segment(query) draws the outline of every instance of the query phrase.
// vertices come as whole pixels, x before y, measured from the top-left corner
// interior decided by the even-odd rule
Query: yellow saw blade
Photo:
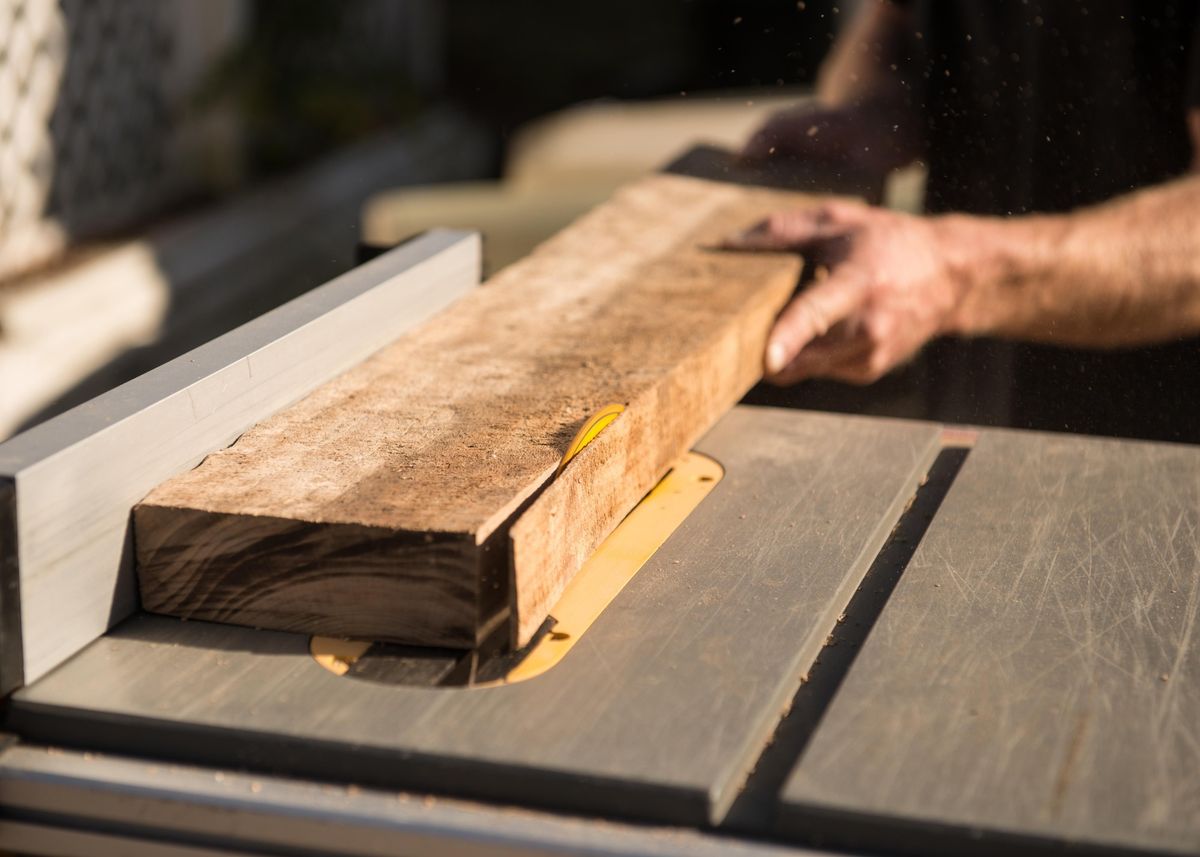
[[[556,471],[555,476],[561,474],[569,461],[579,453],[625,410],[625,406],[621,404],[609,404],[601,409],[586,421],[573,438],[561,460]]]

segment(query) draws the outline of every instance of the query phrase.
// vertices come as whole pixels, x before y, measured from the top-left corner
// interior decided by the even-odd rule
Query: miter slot
[[[825,645],[802,680],[774,734],[723,821],[723,826],[745,832],[767,832],[774,826],[780,791],[854,662],[856,656],[904,572],[970,452],[967,446],[949,445],[938,454],[926,476],[827,637]],[[959,437],[950,437],[950,444],[962,443]]]
[[[779,832],[798,839],[899,854],[1195,854],[1200,835],[1196,729],[1200,713],[1200,451],[1192,446],[990,429],[984,430],[780,794]]]

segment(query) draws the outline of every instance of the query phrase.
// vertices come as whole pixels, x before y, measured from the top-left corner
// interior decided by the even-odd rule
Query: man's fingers
[[[835,325],[861,309],[867,294],[867,283],[852,262],[845,264],[855,231],[877,214],[868,206],[852,200],[831,200],[819,206],[775,213],[746,232],[727,240],[723,246],[733,249],[791,250],[813,248],[819,259],[835,266],[832,274],[816,282],[795,297],[779,316],[770,334],[764,358],[764,369],[767,378],[784,383],[818,367],[808,365],[803,361],[787,371],[806,346],[823,336]]]
[[[750,160],[764,159],[775,155],[781,145],[791,148],[788,144],[794,136],[799,108],[793,107],[772,114],[750,137],[741,150],[740,156]]]
[[[775,112],[754,132],[741,150],[741,157],[752,160],[764,159],[781,154],[794,155],[800,154],[811,144],[811,136],[807,132],[810,127],[816,127],[826,122],[830,111],[818,105],[807,103]]]
[[[810,378],[821,378],[838,377],[845,367],[856,365],[863,360],[870,351],[871,345],[864,337],[830,332],[826,337],[815,340],[800,350],[796,357],[779,372],[766,378],[772,383],[782,386],[791,385]]]
[[[865,282],[852,271],[843,269],[833,273],[829,278],[815,283],[795,297],[779,316],[769,336],[764,361],[767,377],[779,376],[809,343],[827,333],[833,326],[861,308],[866,296]]]
[[[869,217],[870,207],[850,200],[835,200],[817,207],[777,212],[750,228],[727,238],[721,246],[726,249],[753,250],[777,250],[800,249],[816,242],[844,236]]]
[[[780,132],[769,124],[756,132],[748,139],[739,153],[740,157],[749,160],[758,160],[765,159],[777,153],[781,139]]]
[[[719,246],[728,250],[766,250],[770,251],[801,250],[818,242],[843,237],[848,233],[848,227],[819,222],[810,219],[795,217],[785,219],[777,216],[761,222],[747,230],[727,237]]]
[[[869,144],[874,136],[873,129],[866,129],[860,111],[854,108],[829,106],[811,101],[775,113],[753,134],[743,148],[741,154],[748,159],[762,159],[780,156],[798,157],[826,162],[846,162],[848,153]]]
[[[863,202],[853,199],[830,199],[821,205],[819,210],[823,212],[824,217],[831,222],[857,226],[868,220],[877,209]]]

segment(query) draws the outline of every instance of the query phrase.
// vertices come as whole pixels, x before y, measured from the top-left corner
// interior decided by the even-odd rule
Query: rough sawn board
[[[574,571],[678,456],[758,379],[765,333],[796,285],[800,262],[795,256],[731,254],[704,248],[775,210],[805,198],[779,192],[731,187],[677,176],[655,176],[631,186],[431,322],[289,409],[257,425],[233,446],[155,490],[135,512],[136,548],[143,603],[151,611],[262,627],[454,647],[472,647],[512,605],[516,644],[529,640]],[[514,571],[509,571],[508,525],[549,478],[573,433],[592,412],[615,401],[627,410],[569,466],[527,513],[532,523],[513,528]]]

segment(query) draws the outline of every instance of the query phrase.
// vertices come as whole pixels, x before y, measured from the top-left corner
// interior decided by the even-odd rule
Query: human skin
[[[798,250],[826,272],[796,296],[780,315],[770,335],[764,362],[768,380],[785,385],[816,376],[869,384],[914,355],[928,340],[940,336],[989,336],[1091,348],[1111,348],[1164,342],[1200,333],[1200,173],[1065,215],[994,218],[952,214],[934,217],[907,215],[848,201],[834,201],[818,207],[778,213],[725,245],[735,249]]]
[[[748,159],[794,158],[854,168],[857,174],[875,174],[881,182],[890,170],[912,162],[923,154],[923,140],[918,127],[919,116],[910,104],[907,62],[912,28],[909,11],[882,0],[866,0],[834,45],[820,71],[813,99],[775,113],[746,143],[741,154]]]
[[[783,310],[770,334],[764,358],[764,376],[777,384],[790,384],[816,376],[869,384],[913,356],[927,341],[940,336],[990,336],[1090,348],[1115,348],[1168,341],[1200,333],[1200,109],[1186,116],[1195,154],[1191,175],[1067,214],[1000,218],[955,214],[923,218],[845,201],[778,213],[725,243],[729,249],[799,250],[817,266],[818,277]],[[834,144],[858,158],[854,134],[871,132],[865,115],[883,110],[896,129],[916,127],[907,116],[902,58],[909,24],[907,12],[879,0],[866,0],[821,73],[817,105],[803,105],[775,116],[751,138],[744,153],[748,158],[824,155],[819,148],[839,132]],[[918,156],[922,144],[910,134],[893,130],[889,144],[866,155],[868,164],[887,171]]]

